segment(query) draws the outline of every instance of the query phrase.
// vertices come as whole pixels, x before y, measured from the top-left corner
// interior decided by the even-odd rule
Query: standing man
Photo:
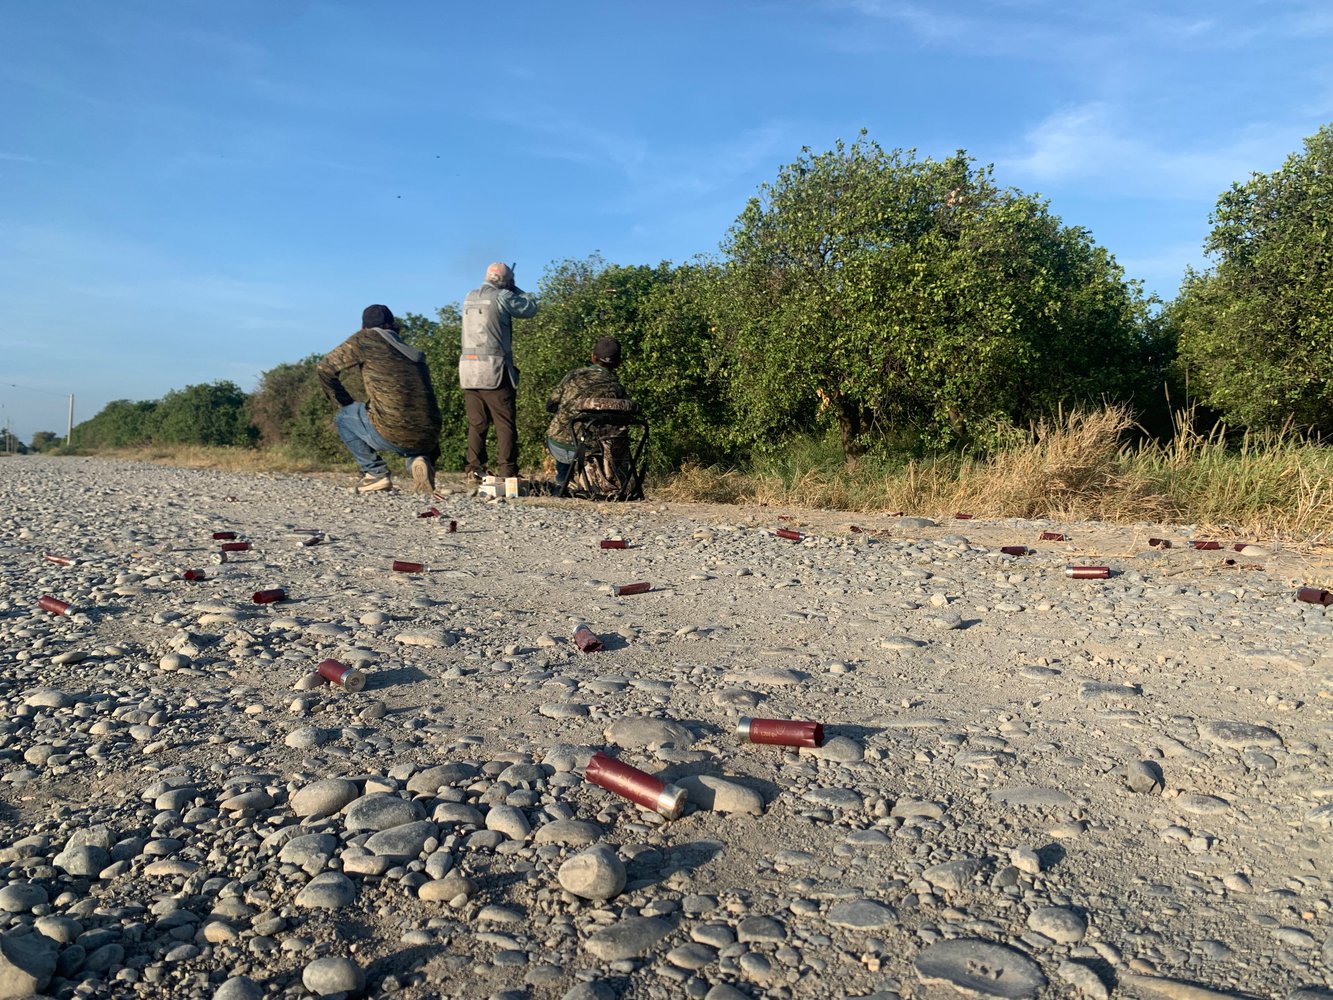
[[[361,493],[392,489],[391,473],[380,452],[404,456],[416,491],[430,493],[435,485],[434,463],[438,459],[441,416],[423,352],[404,343],[398,336],[399,324],[387,306],[375,304],[363,310],[362,328],[318,362],[317,372],[324,391],[340,407],[334,419],[339,436],[351,452],[363,474],[356,488]],[[338,378],[343,370],[359,368],[369,402],[355,401]]]
[[[512,348],[512,318],[530,318],[538,311],[537,298],[516,288],[512,269],[501,262],[488,265],[484,284],[466,295],[463,307],[459,376],[468,422],[468,438],[466,476],[477,482],[486,474],[486,435],[492,422],[496,429],[499,476],[517,477],[518,467],[515,397],[520,373],[514,364]]]

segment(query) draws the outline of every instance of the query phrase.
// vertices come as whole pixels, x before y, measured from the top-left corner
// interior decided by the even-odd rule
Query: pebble
[[[591,934],[586,941],[586,947],[589,953],[603,961],[612,962],[633,958],[641,955],[653,947],[671,931],[671,925],[660,919],[645,917],[623,917],[615,923]]]
[[[1006,1000],[1025,1000],[1037,997],[1047,980],[1035,962],[1011,948],[979,939],[961,938],[930,944],[919,953],[913,964],[922,982],[928,985],[950,986],[968,995]]]
[[[688,800],[701,808],[720,813],[735,813],[747,815],[762,815],[764,806],[763,797],[756,791],[737,782],[709,774],[689,775],[674,779],[674,783],[687,792]]]
[[[620,893],[626,885],[626,869],[622,859],[607,845],[598,845],[572,856],[561,865],[558,874],[559,883],[567,891],[582,898],[600,901],[611,899]]]
[[[346,993],[354,995],[365,989],[366,977],[359,965],[349,959],[340,957],[323,957],[310,962],[302,970],[302,984],[314,995],[321,997]]]

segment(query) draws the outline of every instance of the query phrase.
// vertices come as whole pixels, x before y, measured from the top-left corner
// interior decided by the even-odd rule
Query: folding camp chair
[[[642,482],[642,461],[649,435],[648,425],[636,401],[614,398],[588,398],[579,401],[571,422],[574,435],[575,455],[566,481],[556,485],[556,495],[605,500],[634,501],[643,499]]]

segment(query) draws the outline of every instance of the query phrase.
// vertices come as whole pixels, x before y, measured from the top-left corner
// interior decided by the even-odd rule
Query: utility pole
[[[74,408],[74,393],[69,394],[69,405],[68,414],[67,433],[65,441],[65,447],[68,448],[72,437],[72,432]]]

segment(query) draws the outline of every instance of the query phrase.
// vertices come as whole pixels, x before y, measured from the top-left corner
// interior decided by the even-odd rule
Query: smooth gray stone
[[[627,917],[594,933],[587,939],[586,948],[594,956],[604,961],[620,961],[640,956],[649,950],[671,931],[671,926],[661,919],[647,917]]]
[[[1162,792],[1164,785],[1164,778],[1160,765],[1152,761],[1131,761],[1126,766],[1126,783],[1132,792],[1143,794],[1156,794]]]
[[[888,926],[896,922],[897,914],[893,909],[867,899],[859,899],[837,904],[829,910],[827,917],[829,923],[838,927],[857,930],[875,929]]]
[[[677,721],[638,716],[619,719],[606,729],[605,737],[609,743],[629,749],[651,748],[670,744],[682,749],[690,746],[695,739],[688,728]]]
[[[972,996],[1002,1000],[1032,1000],[1046,984],[1046,979],[1037,965],[1025,956],[1010,948],[978,939],[965,939],[938,941],[924,948],[913,963],[919,977],[927,985],[948,985]]]
[[[736,929],[737,940],[743,943],[748,942],[768,942],[773,943],[785,941],[787,936],[785,928],[775,919],[765,916],[752,916],[741,920]]]
[[[68,847],[53,859],[53,865],[65,871],[68,875],[76,877],[95,877],[110,864],[110,853],[101,847],[91,846]]]
[[[302,982],[305,987],[317,996],[329,996],[342,993],[357,994],[365,988],[366,981],[364,972],[357,964],[348,959],[340,957],[323,957],[315,960],[306,965],[302,974]]]
[[[1224,814],[1230,811],[1230,804],[1224,799],[1215,796],[1193,793],[1182,793],[1175,801],[1175,805],[1183,811],[1198,815],[1217,815]]]
[[[229,979],[219,986],[213,995],[213,1000],[262,1000],[264,990],[247,976],[236,976]]]
[[[1083,917],[1074,911],[1063,907],[1049,906],[1036,909],[1028,916],[1027,923],[1030,929],[1058,943],[1074,943],[1082,940],[1087,930],[1087,924]]]
[[[360,796],[360,791],[356,783],[343,779],[334,778],[317,781],[303,787],[291,796],[290,805],[295,816],[305,818],[316,818],[335,814]]]
[[[613,898],[624,889],[627,879],[625,864],[609,846],[598,845],[571,857],[562,864],[558,873],[559,884],[567,891],[582,898],[601,901]]]
[[[475,765],[463,762],[450,762],[425,769],[412,776],[407,783],[407,791],[417,794],[435,795],[442,787],[450,786],[463,782],[469,782],[478,774],[478,769]]]
[[[377,856],[394,857],[410,860],[417,858],[423,852],[427,840],[438,837],[439,830],[435,823],[425,820],[418,820],[372,834],[365,843],[365,848]]]
[[[57,950],[53,942],[38,934],[21,935],[8,933],[0,937],[0,997],[26,997],[42,992],[50,981],[56,969]]]
[[[593,823],[575,819],[564,819],[544,824],[535,831],[533,839],[536,844],[555,844],[571,847],[582,847],[597,842],[605,834],[601,827]]]
[[[938,523],[929,518],[914,516],[906,516],[898,518],[893,525],[898,528],[909,529],[921,529],[938,527]]]
[[[864,807],[864,799],[860,792],[844,788],[815,788],[804,794],[803,798],[807,801],[817,805],[850,810],[858,810]]]
[[[284,845],[279,852],[279,860],[283,862],[303,866],[314,859],[321,858],[326,859],[332,856],[338,844],[337,838],[330,834],[309,834],[293,838]]]
[[[763,797],[756,791],[740,783],[712,775],[702,774],[685,776],[675,780],[676,784],[687,792],[688,800],[696,805],[714,812],[761,815],[763,811]]]
[[[10,913],[23,913],[31,911],[35,906],[43,905],[49,902],[49,896],[45,889],[38,885],[29,883],[15,882],[0,889],[0,910]]]
[[[1257,747],[1280,747],[1283,741],[1274,731],[1266,727],[1236,721],[1222,720],[1213,720],[1198,725],[1199,735],[1203,740],[1226,748],[1243,749]]]
[[[561,1000],[618,1000],[619,994],[610,985],[599,982],[578,983],[561,996]]]
[[[307,908],[337,910],[355,901],[357,893],[356,884],[339,872],[326,872],[316,876],[300,890],[296,897],[295,902],[298,907]]]
[[[1105,984],[1093,969],[1079,962],[1068,960],[1060,963],[1055,970],[1056,977],[1074,988],[1077,996],[1085,997],[1089,1000],[1109,1000],[1110,992]]]
[[[971,886],[974,878],[982,869],[982,861],[971,858],[961,858],[927,867],[921,876],[934,887],[946,892],[959,892]]]
[[[411,822],[424,819],[424,811],[419,804],[389,793],[373,793],[357,799],[347,808],[345,826],[350,831],[380,831]]]

